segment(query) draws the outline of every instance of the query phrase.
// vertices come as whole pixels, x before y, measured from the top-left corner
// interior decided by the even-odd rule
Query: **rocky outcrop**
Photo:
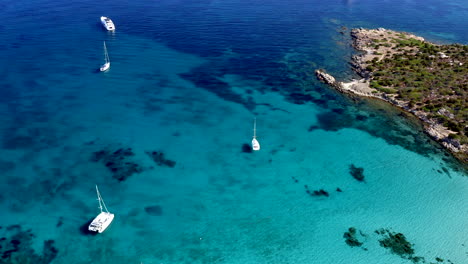
[[[447,129],[439,124],[431,124],[426,126],[426,133],[432,137],[435,140],[439,142],[446,148],[452,152],[457,153],[462,152],[467,153],[468,151],[468,146],[465,144],[461,144],[459,140],[450,138],[451,131]]]
[[[329,85],[333,86],[337,85],[337,83],[334,77],[331,75],[325,72],[325,70],[319,69],[318,68],[315,72],[316,75],[318,79]]]
[[[333,76],[325,72],[325,70],[317,69],[315,73],[318,79],[327,84],[335,88],[339,91],[345,93],[358,94],[356,95],[371,97],[378,97],[373,94],[374,89],[370,89],[367,79],[355,80],[346,83],[337,81]]]
[[[372,79],[372,73],[367,67],[369,62],[376,59],[381,60],[386,56],[390,57],[399,52],[398,50],[383,46],[375,47],[376,40],[404,35],[406,38],[424,41],[424,38],[403,32],[398,32],[382,28],[376,29],[366,29],[360,28],[351,30],[352,46],[362,53],[353,56],[351,63],[353,70],[361,76],[362,80],[354,80],[347,82],[342,82],[338,81],[331,75],[322,69],[317,69],[315,73],[318,79],[341,92],[360,96],[371,97],[382,100],[413,114],[421,120],[424,124],[426,133],[464,162],[468,164],[467,154],[468,156],[468,144],[460,144],[460,141],[452,137],[455,133],[437,122],[436,120],[429,117],[428,113],[420,110],[411,109],[409,102],[404,101],[397,99],[396,95],[383,92],[370,87],[370,82]],[[448,111],[442,108],[438,114],[446,116],[452,114]]]

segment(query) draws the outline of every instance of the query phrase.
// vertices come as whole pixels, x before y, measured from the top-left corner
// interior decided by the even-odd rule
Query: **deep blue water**
[[[384,236],[375,232],[381,228],[403,233],[413,245],[414,254],[430,264],[437,257],[456,263],[468,263],[468,226],[467,222],[468,178],[451,156],[424,134],[418,121],[384,103],[343,96],[317,81],[313,73],[316,68],[323,68],[342,79],[356,77],[348,64],[352,51],[348,32],[353,27],[384,28],[411,32],[437,43],[468,43],[468,6],[465,0],[391,1],[360,0],[336,1],[197,0],[75,1],[52,0],[22,1],[0,1],[0,243],[0,263],[401,263],[412,263],[379,245]],[[94,236],[85,232],[86,225],[98,212],[94,189],[95,183],[116,219],[105,233]],[[257,134],[263,149],[255,153],[248,153],[254,116],[257,120]],[[358,228],[361,247],[350,247],[343,236],[350,227]],[[107,44],[112,68],[103,74],[96,71],[103,61],[103,40]],[[105,32],[99,23],[100,15],[107,15],[117,24],[115,33]],[[363,169],[364,181],[357,181],[351,174],[351,165]]]

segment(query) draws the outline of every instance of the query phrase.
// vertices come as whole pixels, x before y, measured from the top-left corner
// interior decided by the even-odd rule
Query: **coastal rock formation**
[[[374,90],[369,87],[369,82],[365,79],[358,80],[354,80],[350,82],[345,83],[336,81],[334,77],[323,70],[319,69],[315,71],[315,73],[318,79],[344,93],[356,94],[362,96],[371,97],[375,96],[372,93]]]
[[[323,70],[321,69],[317,69],[315,72],[318,79],[329,85],[334,86],[339,86],[339,84],[333,76],[327,73]],[[341,87],[336,87],[339,88]]]
[[[376,29],[365,29],[361,28],[351,30],[352,43],[353,47],[362,53],[352,56],[352,68],[363,78],[359,80],[354,80],[347,82],[339,82],[331,75],[320,69],[315,71],[317,78],[341,92],[375,98],[388,102],[411,113],[423,121],[426,133],[450,151],[463,162],[468,163],[468,126],[466,101],[468,80],[465,76],[468,72],[468,56],[464,55],[468,50],[468,46],[456,44],[448,45],[437,45],[426,41],[422,38],[406,32],[398,32],[382,28]]]

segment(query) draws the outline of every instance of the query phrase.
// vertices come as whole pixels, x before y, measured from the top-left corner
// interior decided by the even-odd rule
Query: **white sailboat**
[[[100,67],[100,71],[102,72],[107,71],[110,67],[110,61],[106,46],[105,41],[104,42],[104,47],[105,63]]]
[[[101,211],[100,214],[96,216],[89,226],[88,229],[90,231],[101,233],[105,231],[108,226],[110,225],[114,218],[114,214],[110,213],[107,208],[102,198],[98,189],[98,188],[96,184],[96,189],[98,198],[100,211]],[[105,211],[102,211],[104,207]]]
[[[254,120],[254,130],[253,128],[254,133],[252,141],[252,148],[255,152],[256,151],[260,150],[260,145],[257,139],[256,138],[256,117]]]

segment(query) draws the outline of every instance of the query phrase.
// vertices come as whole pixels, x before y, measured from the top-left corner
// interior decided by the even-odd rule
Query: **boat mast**
[[[254,129],[254,134],[253,138],[256,138],[256,118],[254,118],[254,127],[253,131]]]
[[[107,50],[105,40],[104,43],[104,47],[105,55],[105,59],[106,63],[109,63],[110,61]]]
[[[108,214],[109,212],[104,202],[104,201],[101,196],[97,186],[96,184],[96,189],[99,203],[99,207],[102,214],[103,210],[103,205],[105,210]]]
[[[101,197],[97,186],[96,184],[96,188],[98,199],[97,199],[99,203],[99,207],[101,212],[103,211],[102,208],[101,201]]]

